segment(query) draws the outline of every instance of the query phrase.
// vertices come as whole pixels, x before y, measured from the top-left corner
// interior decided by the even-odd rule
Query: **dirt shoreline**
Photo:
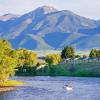
[[[0,92],[5,92],[9,91],[16,90],[16,87],[14,86],[3,86],[1,87],[0,85]]]

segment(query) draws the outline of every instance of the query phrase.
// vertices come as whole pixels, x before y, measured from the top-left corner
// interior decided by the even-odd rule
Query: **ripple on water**
[[[22,80],[26,82],[27,84],[28,85],[17,89],[16,91],[12,91],[8,92],[0,93],[0,100],[100,100],[100,78],[86,78],[70,77],[49,77],[41,76],[43,77],[37,76],[39,77],[15,77],[12,79]],[[64,88],[65,84],[68,84],[72,86],[73,88],[73,90],[71,91],[66,91]]]

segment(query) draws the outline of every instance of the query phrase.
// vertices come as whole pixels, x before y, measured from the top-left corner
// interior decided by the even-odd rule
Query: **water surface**
[[[34,77],[15,77],[12,79],[21,80],[27,83],[26,86],[19,88],[17,90],[6,92],[0,93],[0,100],[100,100],[100,78],[85,78],[69,77],[53,77],[41,76],[38,76]],[[73,89],[72,91],[68,91],[63,87],[67,84],[72,85]]]

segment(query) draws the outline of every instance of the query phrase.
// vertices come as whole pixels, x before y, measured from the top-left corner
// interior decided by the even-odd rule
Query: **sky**
[[[9,13],[17,14],[21,15],[29,12],[34,10],[35,9],[39,7],[44,6],[44,5],[53,7],[59,10],[69,10],[79,15],[89,18],[98,20],[99,18],[100,20],[100,0],[0,0],[0,15],[1,15]]]

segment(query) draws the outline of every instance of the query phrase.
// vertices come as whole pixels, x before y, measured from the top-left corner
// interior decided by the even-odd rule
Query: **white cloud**
[[[41,6],[45,5],[52,6],[60,10],[63,9],[70,10],[82,16],[83,16],[91,18],[99,19],[100,17],[100,0],[0,0],[0,15],[7,13],[21,14],[26,13],[33,10],[38,7]]]

